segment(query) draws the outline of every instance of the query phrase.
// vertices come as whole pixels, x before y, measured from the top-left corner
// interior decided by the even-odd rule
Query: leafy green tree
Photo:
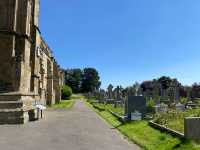
[[[65,71],[65,77],[66,85],[69,85],[72,89],[73,93],[77,93],[81,92],[82,76],[82,70],[80,69],[69,69]]]
[[[165,90],[169,88],[173,80],[174,79],[170,79],[172,78],[165,76],[163,76],[157,80],[159,81],[157,82],[161,83],[163,89],[165,89]]]
[[[98,89],[99,89],[99,88],[101,84],[99,75],[98,71],[94,68],[86,68],[83,70],[82,79],[82,92],[92,92]]]
[[[145,81],[141,83],[142,92],[151,91],[153,90],[153,81]]]

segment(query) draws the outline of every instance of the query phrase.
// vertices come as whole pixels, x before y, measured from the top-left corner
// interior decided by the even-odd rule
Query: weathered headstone
[[[176,111],[180,111],[180,112],[185,110],[185,105],[184,105],[180,103],[179,103],[175,105],[176,109]]]
[[[200,143],[200,118],[198,117],[187,117],[189,118],[185,118],[184,125],[184,134],[186,138],[194,140],[199,143]]]
[[[106,93],[102,88],[99,93],[99,101],[100,103],[104,103],[106,95]]]
[[[167,112],[168,110],[168,105],[167,105],[163,103],[159,104],[158,103],[155,107],[155,112],[158,113],[163,112]]]
[[[173,80],[172,84],[171,82],[171,87],[173,90],[173,97],[174,101],[173,102],[177,104],[178,103],[179,103],[180,96],[179,92],[180,86],[179,88],[179,84],[177,80]]]
[[[108,99],[112,99],[113,97],[113,93],[112,89],[113,91],[113,86],[110,84],[107,89],[108,91]]]
[[[119,107],[123,105],[123,99],[121,90],[120,86],[116,86],[118,87],[115,89],[115,101],[114,105],[115,109],[117,107]]]
[[[161,87],[160,83],[155,82],[154,85],[153,91],[152,94],[153,100],[158,104],[160,104],[160,94],[159,96],[161,89],[160,91]]]

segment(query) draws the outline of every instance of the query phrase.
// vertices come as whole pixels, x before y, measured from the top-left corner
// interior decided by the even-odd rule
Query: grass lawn
[[[124,109],[122,107],[118,107],[116,108],[111,104],[106,104],[94,103],[93,105],[101,109],[109,110],[118,114],[118,115],[123,116],[124,114]]]
[[[195,144],[194,142],[187,140],[183,140],[176,137],[174,137],[166,133],[163,133],[149,126],[147,121],[139,121],[131,122],[124,124],[123,124],[115,117],[112,114],[105,110],[101,111],[98,110],[100,109],[94,109],[91,104],[87,103],[96,112],[110,124],[115,128],[117,129],[130,140],[139,145],[144,149],[149,150],[200,150],[200,146]]]
[[[53,105],[49,108],[58,109],[67,109],[71,108],[74,104],[76,100],[85,98],[80,94],[73,94],[70,99],[71,100],[63,100],[58,104]]]
[[[68,109],[72,107],[74,105],[75,101],[76,100],[63,100],[58,104],[52,105],[51,108],[58,109]]]

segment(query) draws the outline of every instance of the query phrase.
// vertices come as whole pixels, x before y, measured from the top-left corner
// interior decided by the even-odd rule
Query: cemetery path
[[[33,122],[23,125],[6,125],[0,126],[0,149],[5,150],[138,150],[139,147],[126,141],[119,132],[114,129],[110,126],[104,121],[94,112],[89,108],[81,101],[77,101],[73,108],[66,110],[50,110],[45,113],[45,118],[37,122]]]

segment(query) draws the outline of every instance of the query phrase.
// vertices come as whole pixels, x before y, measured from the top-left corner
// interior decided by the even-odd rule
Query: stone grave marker
[[[200,118],[198,117],[187,117],[186,119],[185,117],[184,124],[184,134],[186,138],[194,140],[199,143],[200,143],[200,127],[199,129],[200,125]]]
[[[115,93],[116,97],[115,95],[115,101],[114,106],[115,108],[118,107],[122,106],[123,102],[122,94],[121,90],[119,86],[117,86],[116,90],[115,88]]]
[[[167,112],[168,110],[168,105],[167,105],[163,103],[159,104],[158,103],[155,107],[154,106],[155,110],[156,113],[163,112]]]
[[[125,109],[125,113],[127,116],[128,120],[131,120],[131,113],[133,113],[137,112],[142,114],[142,118],[144,118],[146,110],[146,99],[142,96],[128,96],[128,98],[126,102]]]
[[[107,89],[108,91],[108,99],[112,99],[113,97],[113,86],[110,84]]]
[[[180,112],[185,110],[185,105],[184,105],[180,103],[179,103],[175,105],[176,108],[177,109],[175,110]]]
[[[102,89],[101,88],[99,95],[99,101],[100,103],[104,103],[106,95],[106,92]]]

